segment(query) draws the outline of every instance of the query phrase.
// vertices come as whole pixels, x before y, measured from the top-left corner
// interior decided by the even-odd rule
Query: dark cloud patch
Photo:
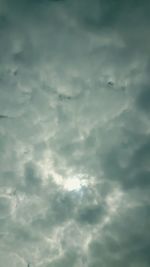
[[[55,196],[52,202],[50,202],[50,207],[53,211],[55,220],[56,221],[54,222],[59,224],[60,222],[62,223],[67,220],[69,220],[73,217],[74,211],[74,203],[72,197],[66,194],[62,195],[61,196],[61,192],[59,196],[57,195]]]
[[[39,192],[41,186],[41,182],[40,173],[39,175],[36,168],[36,164],[35,166],[32,162],[28,162],[30,163],[27,163],[25,167],[25,171],[24,175],[23,180],[20,184],[22,184],[23,188],[22,187],[23,192],[25,189],[27,194],[31,194],[32,191],[35,195],[36,194]]]
[[[47,263],[49,264],[45,266],[47,267],[51,267],[52,266],[57,267],[61,267],[61,266],[63,267],[68,266],[72,267],[76,265],[74,264],[76,264],[78,255],[73,251],[69,250],[71,251],[67,252],[61,257],[60,258],[59,260],[55,261],[52,263]]]
[[[105,28],[114,26],[115,24],[118,20],[121,13],[122,4],[121,1],[110,1],[109,5],[106,1],[97,1],[99,4],[99,15],[97,18],[97,20],[90,18],[90,17],[85,20],[88,24],[89,26],[92,25],[93,25],[93,28],[96,28],[100,30]]]
[[[138,264],[143,264],[143,266],[148,266],[149,262],[149,255],[148,251],[149,245],[149,235],[147,235],[147,231],[149,224],[147,220],[148,216],[147,210],[148,206],[146,207],[140,207],[134,208],[128,211],[124,217],[123,213],[125,212],[121,212],[120,216],[121,216],[119,220],[115,221],[112,225],[108,226],[106,231],[103,231],[102,237],[100,242],[98,239],[91,243],[90,248],[90,252],[93,260],[89,266],[97,266],[98,263],[104,266],[112,266],[113,263],[116,266],[135,266]]]
[[[3,32],[4,34],[6,30],[10,27],[10,23],[8,18],[4,15],[0,15],[0,27],[1,35]]]
[[[148,86],[147,85],[145,89],[144,86],[140,93],[137,100],[137,104],[139,108],[142,108],[140,109],[144,111],[144,112],[149,114],[150,110],[150,87]]]
[[[89,224],[93,225],[99,223],[100,221],[103,217],[105,212],[104,207],[101,207],[97,205],[89,207],[83,207],[83,209],[81,210],[79,210],[79,215],[77,217],[78,222],[84,225],[85,224]]]

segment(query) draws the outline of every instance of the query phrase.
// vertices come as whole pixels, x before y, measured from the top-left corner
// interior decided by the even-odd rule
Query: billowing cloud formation
[[[0,155],[0,267],[10,266],[17,267],[100,267],[124,266],[135,267],[148,267],[150,263],[149,251],[150,243],[149,229],[150,157],[150,129],[149,125],[150,111],[149,64],[149,29],[150,23],[149,18],[150,2],[145,0],[141,1],[67,0],[37,0],[0,0]]]

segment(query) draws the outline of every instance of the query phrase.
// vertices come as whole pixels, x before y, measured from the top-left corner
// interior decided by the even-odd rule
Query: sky
[[[150,267],[150,147],[150,38],[149,34],[150,22],[150,0],[144,0],[40,0],[0,0],[0,267]]]

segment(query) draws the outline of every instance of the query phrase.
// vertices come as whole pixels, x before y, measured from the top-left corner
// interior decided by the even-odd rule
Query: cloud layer
[[[150,203],[149,199],[150,187],[150,128],[149,123],[150,113],[149,62],[149,28],[150,24],[149,17],[150,2],[145,0],[141,1],[66,0],[47,0],[41,1],[29,0],[0,0],[0,153],[0,257],[1,267],[9,266],[16,267],[119,267],[148,267],[150,263],[149,251],[150,243],[149,229],[150,223],[149,213]]]

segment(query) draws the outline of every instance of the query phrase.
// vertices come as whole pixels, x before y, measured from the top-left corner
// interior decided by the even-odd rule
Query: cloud
[[[137,103],[140,109],[141,108],[145,113],[149,113],[149,109],[150,97],[149,85],[147,86],[145,86],[147,88],[144,88],[144,85],[143,88],[143,89],[140,93],[138,97]]]
[[[149,178],[150,174],[149,161],[150,148],[149,137],[149,98],[149,1],[119,1],[87,0],[77,1],[71,0],[45,1],[6,1],[0,0],[0,62],[0,184],[0,260],[2,267],[7,265],[16,266],[51,266],[80,267],[139,266],[145,267],[149,266],[150,261],[148,253],[149,243]]]
[[[104,229],[101,237],[97,237],[94,241],[92,241],[89,247],[90,262],[89,266],[98,266],[98,264],[102,264],[102,266],[113,266],[111,265],[120,266],[138,266],[142,265],[147,267],[149,263],[148,246],[149,248],[149,236],[147,235],[148,227],[147,219],[148,219],[147,209],[149,209],[149,205],[144,207],[140,206],[140,202],[139,205],[135,207],[131,207],[126,210],[120,211],[119,217],[114,218],[113,222]]]

